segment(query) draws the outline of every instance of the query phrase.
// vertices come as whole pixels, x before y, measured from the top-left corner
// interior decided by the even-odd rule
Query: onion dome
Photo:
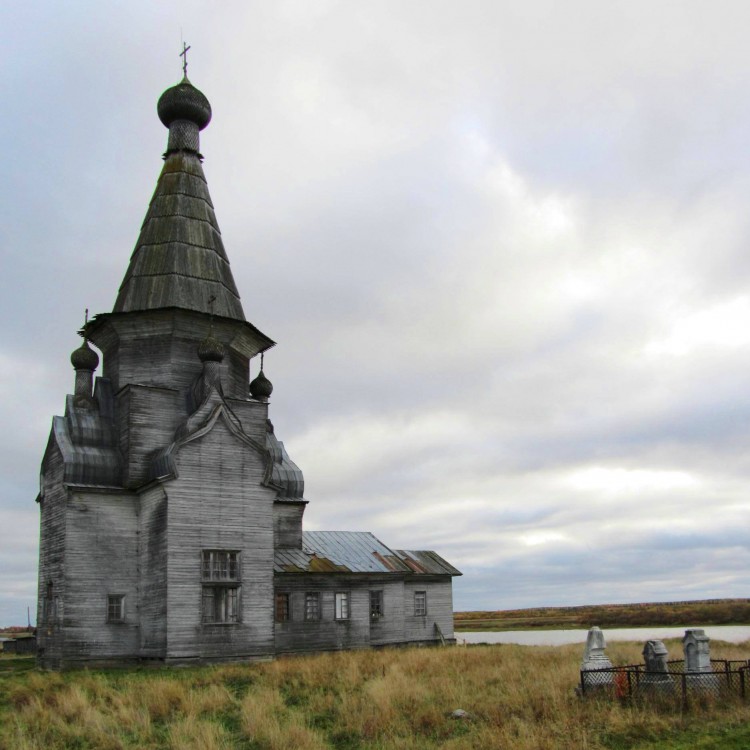
[[[200,343],[197,350],[199,359],[203,362],[219,362],[223,361],[225,354],[225,348],[222,342],[218,340],[210,335]]]
[[[157,104],[157,112],[160,120],[168,129],[176,120],[182,120],[194,123],[200,131],[209,124],[212,114],[210,103],[204,94],[192,85],[186,75],[180,83],[164,91]]]
[[[86,370],[93,371],[99,366],[99,357],[97,353],[89,347],[88,342],[85,338],[80,347],[73,351],[70,358],[71,363],[76,370]]]
[[[271,382],[264,374],[262,368],[258,375],[249,385],[249,390],[252,397],[256,400],[266,402],[273,392],[273,386]]]

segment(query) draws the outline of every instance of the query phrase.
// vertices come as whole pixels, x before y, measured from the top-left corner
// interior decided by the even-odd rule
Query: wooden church
[[[212,119],[209,101],[186,77],[160,96],[157,112],[169,132],[163,168],[112,311],[94,316],[82,329],[83,343],[70,357],[75,371],[74,393],[66,398],[64,416],[55,416],[41,468],[39,503],[41,518],[37,627],[40,665],[49,668],[141,662],[184,663],[265,658],[283,653],[453,641],[452,577],[461,573],[433,551],[392,550],[368,532],[302,531],[305,506],[303,476],[275,434],[268,414],[272,385],[262,371],[249,383],[250,361],[275,343],[245,319],[202,169],[198,135]]]

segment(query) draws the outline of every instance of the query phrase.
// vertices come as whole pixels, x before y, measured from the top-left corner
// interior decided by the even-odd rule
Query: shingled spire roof
[[[204,95],[185,76],[181,82],[163,93],[158,104],[158,115],[169,131],[168,147],[164,156],[165,162],[113,310],[117,313],[168,308],[181,308],[243,321],[245,317],[222,241],[201,163],[202,157],[199,151],[199,131],[206,127],[211,118],[210,104]]]

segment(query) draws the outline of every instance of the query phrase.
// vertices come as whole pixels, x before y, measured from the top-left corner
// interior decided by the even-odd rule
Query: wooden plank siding
[[[183,445],[177,459],[179,477],[167,485],[169,508],[168,557],[167,654],[168,660],[205,659],[231,659],[273,655],[273,649],[273,504],[275,492],[261,484],[265,469],[265,458],[234,436],[220,419],[207,435]],[[210,625],[201,623],[201,550],[234,550],[240,553],[241,568],[240,623]]]
[[[140,655],[145,658],[165,659],[167,642],[167,585],[169,562],[167,541],[169,514],[167,495],[162,485],[158,484],[145,490],[140,497],[139,530],[139,552],[140,648]]]
[[[373,646],[393,645],[402,643],[406,640],[404,626],[404,582],[402,577],[395,581],[390,580],[386,577],[372,579],[368,581],[368,590],[383,590],[383,613],[382,617],[370,620],[370,641]]]
[[[405,613],[404,620],[406,641],[427,641],[439,639],[435,626],[436,622],[445,639],[453,639],[453,620],[452,587],[450,578],[429,577],[421,578],[415,577],[405,582],[404,593],[404,607]],[[415,615],[414,594],[419,591],[426,592],[426,615],[421,616]]]
[[[290,597],[290,618],[287,622],[275,622],[275,649],[277,653],[286,653],[364,648],[369,646],[369,589],[365,589],[355,577],[305,574],[301,575],[276,575],[276,592],[288,593]],[[350,596],[350,617],[345,620],[335,620],[334,599],[336,592],[348,592]],[[305,620],[305,592],[318,592],[320,597],[320,618],[315,620]]]
[[[64,468],[61,452],[55,443],[50,442],[42,467],[40,505],[40,549],[38,578],[37,627],[40,665],[46,668],[57,669],[61,667],[64,650],[64,632],[61,619],[65,598],[65,559],[66,527],[65,523],[67,494],[63,484]],[[47,592],[51,583],[52,602],[48,601]],[[53,607],[57,597],[57,608]]]
[[[212,326],[208,316],[181,310],[162,309],[124,314],[98,315],[88,330],[91,340],[103,353],[103,375],[111,379],[115,394],[128,384],[135,384],[169,388],[187,392],[202,368],[197,352],[198,343],[210,333],[227,347],[227,355],[220,366],[225,397],[245,400],[248,396],[249,358],[274,343],[250,324],[216,317]]]
[[[427,580],[412,580],[416,577],[394,574],[390,577],[366,574],[353,575],[275,574],[275,591],[289,595],[289,620],[275,623],[275,641],[277,653],[335,650],[415,643],[438,643],[440,638],[435,628],[436,622],[447,640],[453,640],[453,617],[450,579],[441,581],[439,577],[431,577]],[[306,592],[316,592],[320,595],[321,610],[319,620],[305,620],[305,596]],[[334,606],[336,592],[348,592],[350,596],[350,617],[345,620],[336,620]],[[370,591],[383,591],[383,616],[374,619],[370,617]],[[414,611],[414,591],[426,591],[428,606],[426,616],[415,616]]]
[[[120,443],[122,455],[126,458],[123,477],[125,486],[134,488],[144,485],[150,478],[150,464],[155,446],[168,445],[172,440],[180,419],[186,417],[186,410],[183,404],[184,396],[174,389],[135,385],[128,385],[117,394],[117,405],[120,429]]]
[[[273,512],[274,516],[274,544],[276,548],[284,547],[300,549],[302,545],[302,520],[305,509],[305,502],[283,501],[274,502]]]
[[[64,666],[85,661],[133,660],[138,657],[140,645],[139,628],[138,573],[138,498],[134,494],[122,492],[102,493],[82,491],[71,493],[66,510],[65,594],[63,624],[65,631]],[[125,595],[125,616],[123,622],[107,623],[107,599],[110,594]]]

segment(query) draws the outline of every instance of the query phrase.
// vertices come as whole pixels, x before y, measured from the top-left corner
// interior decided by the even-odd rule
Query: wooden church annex
[[[266,658],[283,653],[453,640],[452,577],[461,573],[433,551],[391,550],[369,532],[303,532],[304,478],[275,434],[268,415],[272,386],[263,371],[249,383],[250,361],[275,344],[246,319],[222,240],[202,167],[198,136],[211,120],[211,104],[185,75],[180,83],[166,90],[158,101],[158,116],[169,132],[163,167],[112,311],[96,315],[82,328],[83,343],[70,356],[75,372],[74,393],[66,397],[64,416],[54,416],[40,476],[40,544],[37,624],[40,665],[51,669],[136,662],[179,663]]]

